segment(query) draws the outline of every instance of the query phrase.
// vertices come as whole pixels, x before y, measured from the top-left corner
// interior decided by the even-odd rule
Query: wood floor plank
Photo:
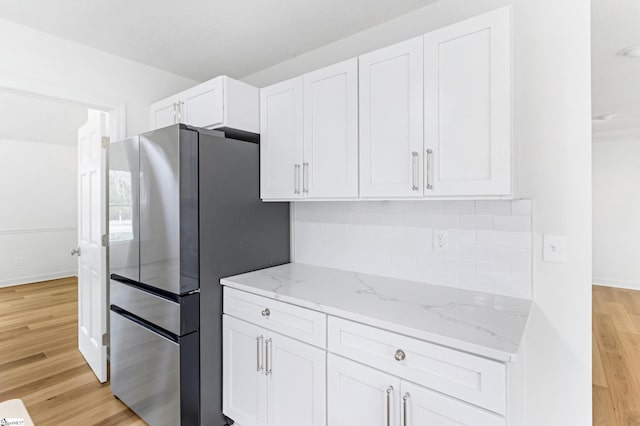
[[[593,426],[611,426],[616,424],[616,415],[613,409],[613,403],[611,399],[611,394],[608,389],[597,385],[593,385]]]
[[[21,397],[35,424],[42,426],[58,424],[71,425],[146,425],[141,419],[113,395],[108,384],[100,384],[77,348],[77,281],[74,277],[4,288],[0,289],[0,401]]]
[[[593,345],[593,424],[597,426],[621,426],[640,425],[640,312],[640,291],[594,286],[592,291],[593,301]]]
[[[621,343],[620,343],[617,331],[613,322],[611,315],[599,314],[593,314],[593,326],[599,347],[602,351],[612,353],[619,353],[622,349]]]
[[[592,331],[592,352],[593,356],[592,365],[592,377],[593,385],[595,385],[606,388],[608,387],[605,373],[601,358],[600,351],[597,340],[594,333]]]

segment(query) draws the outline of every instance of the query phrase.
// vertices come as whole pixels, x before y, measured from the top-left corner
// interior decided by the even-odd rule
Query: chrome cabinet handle
[[[389,386],[386,391],[386,404],[387,422],[387,426],[391,426],[391,394],[393,391],[393,386]]]
[[[300,165],[295,163],[294,168],[294,194],[300,194],[300,188],[299,184],[300,178]]]
[[[270,338],[268,339],[267,339],[265,344],[266,346],[266,361],[265,365],[266,365],[265,375],[268,375],[272,373],[271,364],[271,345],[272,339]]]
[[[264,317],[268,317],[270,316],[270,312],[269,308],[265,308],[261,313],[262,316]]]
[[[399,349],[398,349],[395,354],[394,357],[396,361],[402,361],[406,359],[406,356],[405,352]]]
[[[410,397],[410,395],[407,391],[403,396],[403,426],[408,426],[408,401]]]
[[[433,180],[432,182],[433,174],[433,150],[427,148],[426,153],[426,188],[430,190],[434,189],[433,188]]]
[[[70,253],[71,256],[77,255],[80,256],[81,254],[81,248],[79,247],[77,248],[73,248]]]
[[[419,188],[418,187],[418,152],[413,151],[412,154],[412,190],[416,192]]]
[[[309,163],[305,162],[304,164],[303,162],[303,193],[307,193],[309,192],[308,187],[308,177]]]
[[[264,339],[262,335],[256,338],[257,344],[257,370],[258,372],[262,370],[263,370],[263,350],[262,352],[263,345],[262,343]]]

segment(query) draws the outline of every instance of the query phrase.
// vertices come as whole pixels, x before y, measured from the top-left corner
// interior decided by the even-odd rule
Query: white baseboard
[[[593,284],[596,285],[634,290],[640,290],[640,282],[636,282],[615,280],[603,278],[599,278],[593,277],[592,280]]]
[[[0,288],[13,286],[18,285],[50,280],[64,278],[68,277],[77,276],[77,270],[72,270],[66,271],[52,273],[20,277],[4,280],[0,280]]]

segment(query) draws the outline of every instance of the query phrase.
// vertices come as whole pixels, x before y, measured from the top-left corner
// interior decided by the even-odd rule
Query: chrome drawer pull
[[[263,347],[262,343],[264,338],[263,336],[260,336],[256,338],[257,344],[257,370],[258,372],[262,370],[263,368],[263,354],[262,347]]]
[[[408,426],[408,421],[407,417],[408,411],[408,400],[410,397],[410,393],[406,392],[403,397],[403,426]]]
[[[262,316],[265,317],[269,317],[270,315],[270,310],[267,308],[265,308],[261,313]]]
[[[412,154],[412,190],[416,192],[419,188],[418,187],[418,156],[419,156],[418,152],[413,151]]]
[[[433,189],[433,150],[429,149],[426,150],[427,157],[426,166],[427,164],[427,169],[426,173],[427,181],[426,187],[429,191]]]
[[[391,394],[393,391],[393,386],[389,386],[386,391],[386,404],[387,422],[387,426],[391,426]]]
[[[272,373],[271,364],[271,345],[272,339],[270,338],[266,340],[266,368],[265,375],[268,375]]]
[[[395,354],[394,357],[396,361],[402,361],[406,359],[406,356],[405,352],[399,349],[398,349]]]

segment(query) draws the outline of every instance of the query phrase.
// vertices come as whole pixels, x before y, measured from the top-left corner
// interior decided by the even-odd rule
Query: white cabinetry
[[[400,379],[379,371],[329,353],[328,358],[327,381],[328,409],[328,424],[334,426],[349,426],[356,425],[379,426],[392,426],[399,425],[399,412],[397,408],[397,394],[400,383]]]
[[[360,134],[360,196],[365,197],[422,197],[423,109],[423,36],[412,39],[359,57],[359,88],[360,110],[359,122]]]
[[[260,90],[260,103],[261,107],[260,124],[261,137],[260,150],[261,168],[260,173],[261,195],[262,199],[296,199],[302,197],[301,179],[303,139],[303,77],[298,77]]]
[[[352,59],[261,90],[261,198],[268,199],[333,198],[354,198],[358,196],[358,132],[357,59]]]
[[[361,425],[382,426],[463,426],[505,426],[505,419],[497,415],[390,375],[383,372],[329,353],[327,374],[328,386],[328,420],[330,425],[341,426]]]
[[[305,198],[354,198],[358,195],[358,63],[356,58],[304,75],[304,138],[303,161],[303,194]]]
[[[229,316],[223,315],[223,412],[242,426],[250,426],[267,425],[267,384],[264,373],[264,361],[263,361],[265,333],[264,329]]]
[[[440,198],[510,198],[514,196],[513,171],[511,84],[511,9],[506,7],[361,56],[353,59],[262,90],[262,196],[266,200],[335,199],[371,198],[375,199]]]
[[[283,335],[273,330],[290,330],[306,341],[314,341],[317,329],[325,330],[324,326],[318,326],[320,318],[324,324],[326,318],[323,314],[235,290],[225,288],[225,313],[223,317],[223,413],[241,426],[326,426],[326,350]],[[324,345],[326,334],[320,342]]]
[[[446,196],[485,196],[508,195],[512,193],[511,168],[511,74],[510,9],[499,10],[426,34],[424,40],[425,100],[425,161],[425,195]]]
[[[219,128],[227,128],[254,133],[259,133],[259,89],[226,76],[220,76],[175,95],[157,102],[151,105],[151,130],[177,123],[184,123],[192,126],[212,129]]]

